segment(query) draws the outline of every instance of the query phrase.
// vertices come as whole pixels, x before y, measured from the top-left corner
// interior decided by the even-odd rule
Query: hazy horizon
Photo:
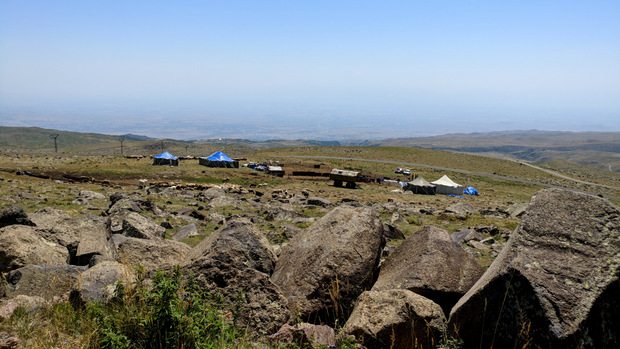
[[[32,126],[72,131],[117,134],[133,133],[158,138],[193,139],[211,138],[284,139],[373,139],[428,136],[444,134],[533,129],[556,131],[620,131],[620,20],[620,3],[616,1],[583,2],[569,1],[498,3],[490,1],[426,3],[395,1],[382,3],[351,1],[329,2],[232,1],[224,3],[183,1],[171,3],[160,1],[138,4],[115,1],[100,3],[70,1],[4,1],[0,5],[0,126]]]

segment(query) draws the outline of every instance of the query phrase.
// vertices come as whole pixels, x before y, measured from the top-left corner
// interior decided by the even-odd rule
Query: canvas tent
[[[205,166],[210,167],[239,168],[239,162],[232,159],[225,154],[221,152],[217,152],[206,158],[202,156],[199,160],[199,164]]]
[[[439,179],[430,183],[436,185],[436,194],[447,194],[462,195],[463,193],[464,187],[452,181],[448,176],[444,175]]]
[[[435,185],[431,184],[422,177],[419,177],[406,184],[403,189],[411,191],[415,194],[435,195],[436,191]]]
[[[158,155],[153,157],[153,165],[163,165],[178,166],[179,162],[178,158],[166,151]]]

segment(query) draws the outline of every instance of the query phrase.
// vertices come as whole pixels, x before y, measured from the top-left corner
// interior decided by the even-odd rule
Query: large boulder
[[[152,272],[169,269],[176,265],[180,265],[190,253],[191,247],[183,243],[171,240],[154,240],[134,238],[129,237],[119,238],[116,235],[112,240],[117,244],[118,254],[122,263],[127,264],[134,268],[141,266],[148,272]]]
[[[273,270],[276,260],[275,254],[270,244],[260,231],[248,220],[248,219],[236,217],[229,221],[225,227],[214,232],[191,250],[183,264],[183,269],[187,274],[196,276],[196,280],[201,288],[210,292],[216,292],[221,294],[226,305],[236,309],[235,316],[242,325],[246,326],[256,333],[263,335],[272,333],[282,326],[288,319],[288,301],[282,296],[278,287],[269,280],[269,276]]]
[[[7,226],[16,224],[21,225],[33,226],[35,225],[29,218],[26,212],[19,206],[15,205],[8,208],[0,212],[0,228]]]
[[[411,235],[382,263],[379,277],[371,290],[376,291],[395,289],[406,289],[430,299],[441,306],[445,313],[448,314],[453,305],[459,300],[480,277],[484,271],[477,263],[474,258],[453,241],[449,233],[442,229],[432,226],[427,226]]]
[[[233,317],[237,319],[239,326],[247,328],[254,334],[264,336],[273,333],[289,320],[288,301],[281,293],[280,289],[270,281],[269,275],[252,268],[230,263],[218,259],[202,258],[194,261],[190,264],[184,266],[183,271],[185,275],[195,276],[195,281],[200,288],[212,294],[218,294],[223,301],[223,305],[233,311]]]
[[[344,319],[350,312],[358,295],[371,286],[374,273],[377,267],[385,241],[383,234],[383,227],[376,209],[361,208],[344,205],[336,208],[294,237],[281,251],[280,257],[271,280],[280,287],[296,312],[300,312],[307,322],[321,321],[333,325],[337,319]]]
[[[116,289],[116,283],[119,281],[126,285],[135,279],[133,271],[129,269],[127,265],[112,261],[103,261],[83,272],[80,278],[74,288],[79,294],[82,299],[93,301],[105,301],[112,297]]]
[[[17,269],[11,271],[6,274],[6,279],[1,281],[6,283],[4,289],[6,298],[13,298],[19,295],[34,296],[40,296],[47,300],[51,300],[66,296],[70,293],[79,282],[81,275],[87,267],[68,265],[53,266],[47,265],[27,265],[27,266]]]
[[[517,228],[497,258],[481,278],[453,309],[449,321],[449,329],[460,336],[468,347],[520,347],[527,345],[543,348],[605,348],[620,347],[620,316],[620,303],[618,296],[620,289],[620,210],[608,201],[594,196],[558,189],[545,189],[536,194]]]
[[[145,239],[160,240],[165,237],[166,230],[146,217],[138,213],[132,212],[128,212],[123,216],[122,223],[122,234],[131,237]]]
[[[4,273],[31,264],[63,265],[67,264],[69,257],[69,252],[67,248],[45,239],[39,235],[38,229],[30,226],[18,225],[12,225],[0,229],[0,272]]]
[[[234,218],[225,225],[222,229],[215,231],[191,250],[184,263],[185,264],[191,264],[198,260],[205,259],[215,259],[233,265],[237,265],[240,267],[249,267],[268,274],[272,274],[276,260],[276,256],[267,238],[246,218]]]
[[[344,327],[344,332],[349,335],[354,335],[366,348],[434,348],[439,344],[446,327],[446,319],[439,305],[424,297],[403,289],[394,289],[381,291],[367,291],[360,296],[350,317]]]
[[[110,236],[107,224],[107,219],[102,217],[89,214],[75,217],[60,215],[53,211],[46,213],[40,213],[36,214],[37,225],[40,227],[46,227],[45,231],[41,231],[40,235],[46,239],[67,247],[70,254],[69,264],[78,265],[88,265],[94,256],[109,260],[113,260],[117,257],[114,247],[109,240]]]

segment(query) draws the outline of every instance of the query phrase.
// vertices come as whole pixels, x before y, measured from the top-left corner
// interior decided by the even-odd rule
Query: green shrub
[[[222,312],[221,302],[200,289],[191,277],[183,278],[178,266],[171,272],[158,271],[153,280],[153,285],[150,289],[144,286],[143,272],[138,270],[138,280],[130,289],[118,284],[114,299],[106,304],[92,302],[87,308],[98,324],[101,348],[218,348],[225,347],[232,343],[238,335],[233,324],[227,322]]]

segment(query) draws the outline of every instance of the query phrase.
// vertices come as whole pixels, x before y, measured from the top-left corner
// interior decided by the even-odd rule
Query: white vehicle
[[[411,175],[411,170],[409,169],[404,169],[402,173],[404,174],[402,175]]]

